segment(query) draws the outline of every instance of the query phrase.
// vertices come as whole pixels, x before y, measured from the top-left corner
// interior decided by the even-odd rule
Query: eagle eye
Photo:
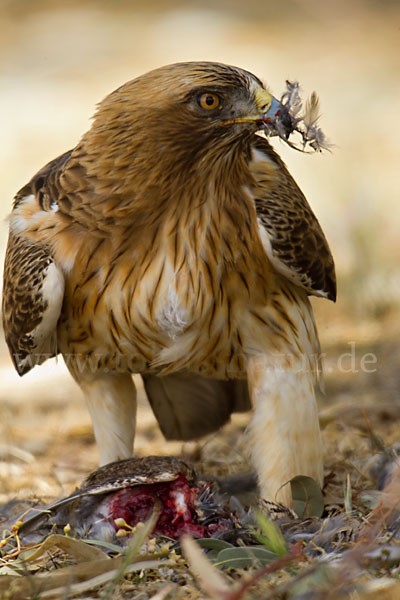
[[[221,104],[221,100],[219,96],[214,93],[206,92],[200,94],[197,99],[199,106],[203,109],[208,111],[213,110],[217,108],[222,108]]]

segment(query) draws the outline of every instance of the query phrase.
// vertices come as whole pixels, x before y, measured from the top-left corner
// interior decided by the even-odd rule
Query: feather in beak
[[[273,97],[269,108],[260,119],[262,123],[262,130],[267,137],[277,136],[284,140],[290,147],[303,152],[310,152],[309,147],[314,151],[330,150],[332,146],[328,141],[324,133],[318,125],[319,115],[319,99],[314,91],[306,102],[304,107],[299,93],[300,89],[298,82],[291,82],[286,80],[286,89],[282,95],[280,102]],[[295,143],[289,139],[291,135],[296,132],[302,137],[299,143]]]

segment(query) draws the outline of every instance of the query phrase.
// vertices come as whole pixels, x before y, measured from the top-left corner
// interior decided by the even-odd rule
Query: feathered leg
[[[84,394],[93,424],[96,441],[99,449],[99,465],[101,466],[110,462],[132,457],[136,423],[136,390],[130,374],[118,374],[108,373],[99,375],[91,381],[82,381],[78,382]]]
[[[254,415],[248,429],[250,437],[252,458],[258,474],[261,497],[274,502],[279,502],[292,507],[292,500],[290,486],[285,484],[295,475],[307,475],[313,478],[322,486],[323,476],[322,450],[317,407],[314,390],[314,375],[302,362],[290,357],[278,364],[271,362],[271,356],[266,354],[250,358],[248,364],[248,381],[254,409]]]

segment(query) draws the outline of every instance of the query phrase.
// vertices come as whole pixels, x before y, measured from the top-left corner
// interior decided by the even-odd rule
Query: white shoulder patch
[[[23,359],[17,358],[18,369],[31,368],[44,362],[49,358],[57,354],[57,325],[61,312],[64,294],[64,278],[60,269],[52,262],[43,272],[44,280],[39,292],[42,296],[43,300],[47,305],[42,315],[40,323],[31,331],[26,334],[33,340],[33,348]]]
[[[257,218],[258,224],[259,235],[265,252],[270,262],[276,271],[283,275],[287,278],[292,281],[297,282],[301,285],[300,279],[297,273],[284,264],[273,252],[271,243],[269,235],[260,218]]]
[[[19,203],[17,207],[13,211],[10,216],[10,231],[17,235],[21,233],[27,229],[30,224],[30,220],[26,217],[25,212],[26,208],[30,209],[29,208],[30,204],[34,209],[36,205],[36,199],[33,194],[29,194],[22,199]]]
[[[36,202],[34,194],[30,194],[26,196],[21,200],[22,203],[27,204],[34,203]]]
[[[53,337],[56,332],[57,324],[61,311],[64,294],[64,278],[60,269],[52,262],[44,272],[44,279],[41,291],[44,301],[48,304],[43,313],[42,319],[40,323],[31,333],[38,350],[43,345],[47,346],[47,340]]]

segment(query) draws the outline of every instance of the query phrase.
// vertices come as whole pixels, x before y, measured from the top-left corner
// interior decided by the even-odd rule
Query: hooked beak
[[[271,97],[271,102],[270,106],[266,112],[262,114],[262,121],[265,123],[274,123],[275,121],[281,114],[283,107],[279,101],[274,97]]]
[[[236,123],[254,123],[262,129],[267,130],[268,135],[282,135],[282,132],[286,138],[295,130],[295,124],[287,108],[267,91],[261,87],[257,87],[254,92],[255,103],[257,108],[257,113],[247,115],[233,119],[227,120],[222,123],[224,125]]]

